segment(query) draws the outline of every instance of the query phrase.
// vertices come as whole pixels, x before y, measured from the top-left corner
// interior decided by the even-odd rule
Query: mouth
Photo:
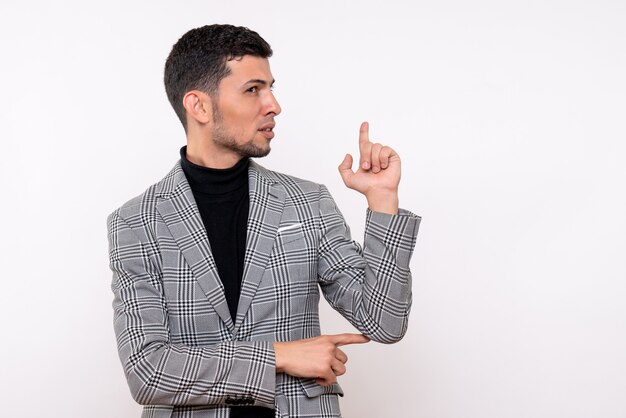
[[[273,128],[274,130],[275,124],[273,123],[268,123],[270,124],[263,125],[258,131],[262,133],[263,136],[267,139],[272,139],[274,136]]]

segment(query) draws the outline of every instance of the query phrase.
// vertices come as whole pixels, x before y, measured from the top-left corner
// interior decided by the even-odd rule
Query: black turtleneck
[[[180,150],[181,158],[181,165],[192,191],[209,239],[212,254],[216,263],[219,277],[224,286],[226,299],[233,322],[235,322],[243,272],[246,240],[246,230],[249,205],[248,186],[248,172],[249,158],[243,158],[233,167],[226,169],[213,169],[197,165],[186,159],[186,146]]]

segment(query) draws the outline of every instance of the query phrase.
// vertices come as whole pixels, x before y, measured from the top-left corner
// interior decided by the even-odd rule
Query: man
[[[360,158],[358,171],[352,172],[352,157],[347,154],[338,169],[346,185],[366,195],[368,206],[364,248],[351,240],[349,230],[327,189],[322,185],[267,170],[249,158],[267,156],[280,107],[272,92],[273,78],[268,63],[272,48],[254,31],[228,25],[211,25],[189,31],[174,46],[165,65],[165,84],[168,97],[186,132],[187,146],[181,149],[181,159],[165,178],[109,215],[110,266],[113,272],[114,322],[120,356],[134,400],[145,406],[143,417],[252,417],[275,416],[339,417],[338,395],[344,395],[335,378],[345,373],[346,356],[339,346],[374,340],[391,344],[401,339],[406,330],[411,301],[411,278],[409,266],[420,218],[398,207],[397,191],[400,178],[400,158],[391,148],[369,142],[367,122],[361,125],[359,137]],[[320,335],[318,308],[320,287],[328,302],[364,334]]]

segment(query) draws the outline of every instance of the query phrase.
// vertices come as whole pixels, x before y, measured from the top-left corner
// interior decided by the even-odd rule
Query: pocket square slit
[[[277,228],[277,232],[287,231],[286,230],[294,229],[301,226],[301,223],[297,223],[295,224],[289,225]]]

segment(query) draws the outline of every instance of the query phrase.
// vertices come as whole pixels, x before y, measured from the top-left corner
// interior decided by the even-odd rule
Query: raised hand
[[[367,198],[370,210],[395,214],[398,210],[398,187],[401,175],[401,164],[399,155],[391,148],[378,143],[371,143],[369,136],[369,126],[367,122],[363,122],[360,127],[359,138],[359,145],[360,153],[359,166],[356,172],[352,172],[353,158],[348,153],[338,168],[345,185],[350,188],[364,194]]]
[[[345,334],[327,335],[306,339],[284,342],[274,342],[274,346],[276,361],[276,372],[283,372],[292,376],[306,378],[314,378],[318,384],[326,386],[336,382],[336,377],[342,375],[346,372],[345,364],[348,359],[346,355],[339,347],[344,345],[365,343],[370,340],[363,335],[346,333]]]

